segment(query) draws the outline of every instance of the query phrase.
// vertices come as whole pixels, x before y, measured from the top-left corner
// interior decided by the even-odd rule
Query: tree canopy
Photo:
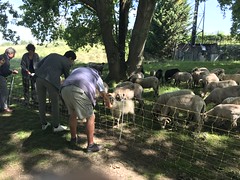
[[[23,11],[22,20],[17,24],[30,28],[34,36],[42,42],[55,40],[60,38],[65,40],[70,47],[76,50],[88,44],[94,44],[100,42],[104,44],[107,56],[109,71],[108,79],[118,81],[124,79],[141,65],[143,58],[143,52],[155,6],[157,0],[141,0],[137,1],[133,0],[122,0],[118,1],[106,0],[81,0],[77,1],[67,0],[55,0],[51,1],[45,0],[23,0],[24,4],[20,7]],[[128,34],[129,12],[133,8],[137,9],[136,19],[130,37],[128,58],[126,59],[126,38]]]
[[[155,8],[156,2],[162,2],[159,0],[87,0],[37,0],[22,0],[23,4],[20,8],[23,12],[17,24],[30,28],[33,35],[40,43],[49,42],[59,39],[64,39],[71,48],[75,50],[89,44],[102,43],[105,47],[109,69],[109,73],[107,79],[118,81],[122,80],[135,71],[142,64],[143,58],[143,53],[148,34]],[[18,17],[17,12],[13,10],[12,6],[8,3],[3,3],[0,1],[0,23],[1,25],[0,30],[3,34],[3,38],[16,42],[19,38],[14,36],[15,32],[6,26],[10,23],[8,19],[9,14],[16,18]],[[233,25],[231,29],[232,35],[239,37],[240,31],[240,27],[239,23],[240,19],[239,8],[240,6],[239,1],[231,0],[218,0],[220,6],[223,11],[228,7],[232,12]],[[132,10],[136,10],[136,16],[132,31],[128,31],[129,19],[129,14]],[[175,2],[183,2],[178,0]],[[200,2],[205,0],[199,0]]]
[[[18,14],[16,10],[14,10],[11,4],[8,3],[10,2],[1,2],[1,0],[0,1],[0,31],[3,35],[3,37],[5,40],[14,42],[15,44],[19,41],[20,37],[18,36],[16,36],[16,31],[11,30],[8,26],[11,23],[10,20],[11,15],[13,19],[18,18]]]
[[[187,40],[189,31],[187,31],[190,21],[189,22],[190,16],[190,7],[187,3],[187,0],[180,1],[166,0],[159,0],[155,9],[153,20],[151,24],[150,30],[146,45],[145,52],[150,53],[148,54],[155,55],[163,59],[168,58],[172,56],[173,50],[177,44],[189,41]]]

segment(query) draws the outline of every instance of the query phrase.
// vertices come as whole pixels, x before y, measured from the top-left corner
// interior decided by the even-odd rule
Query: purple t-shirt
[[[61,89],[62,88],[69,85],[74,85],[82,89],[91,101],[94,106],[96,105],[96,101],[95,96],[96,92],[96,88],[98,88],[99,91],[102,92],[104,91],[104,86],[103,81],[96,70],[92,69],[88,67],[80,67],[75,69],[71,72],[71,73],[66,79],[62,85]]]

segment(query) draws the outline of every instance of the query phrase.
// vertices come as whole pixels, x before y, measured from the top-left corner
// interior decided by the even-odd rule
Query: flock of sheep
[[[204,124],[210,124],[219,128],[223,128],[227,131],[238,128],[237,123],[240,116],[240,74],[225,74],[224,69],[220,68],[209,70],[204,67],[191,69],[191,72],[182,72],[178,69],[170,69],[165,71],[165,74],[160,68],[159,70],[150,72],[150,76],[144,77],[144,73],[140,72],[132,74],[128,80],[117,85],[114,89],[112,93],[109,93],[112,100],[113,107],[111,110],[113,117],[118,120],[117,126],[119,126],[119,121],[122,116],[129,113],[135,117],[135,109],[138,109],[140,114],[144,114],[144,105],[143,94],[145,88],[152,88],[156,99],[153,104],[152,113],[152,118],[157,120],[161,125],[162,129],[178,123],[179,116],[184,117],[190,129],[196,132],[201,132]],[[164,93],[159,95],[159,85],[166,83],[173,83],[174,86],[186,85],[186,89],[182,89],[171,92]],[[201,88],[201,92],[197,96],[194,92],[194,88]],[[207,111],[207,105],[211,103],[214,105],[211,109]],[[137,100],[138,108],[134,108]]]

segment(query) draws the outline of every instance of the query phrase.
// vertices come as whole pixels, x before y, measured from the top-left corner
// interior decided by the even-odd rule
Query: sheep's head
[[[165,129],[166,125],[170,123],[171,121],[172,120],[168,117],[158,117],[159,122],[160,120],[161,128],[164,129]]]

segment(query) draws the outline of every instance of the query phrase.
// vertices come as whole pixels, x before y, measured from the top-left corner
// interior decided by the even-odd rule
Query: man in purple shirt
[[[70,143],[78,143],[79,141],[77,134],[77,117],[80,119],[87,119],[86,125],[86,129],[87,137],[88,141],[87,152],[95,152],[99,151],[101,147],[94,143],[94,139],[95,121],[94,107],[96,104],[96,100],[95,96],[97,88],[104,100],[106,107],[110,108],[111,106],[108,95],[104,90],[104,85],[102,80],[97,71],[91,68],[85,67],[81,67],[73,70],[72,72],[64,82],[62,85],[61,92],[62,97],[68,109],[68,113],[70,114],[69,122],[70,126],[71,139]]]

